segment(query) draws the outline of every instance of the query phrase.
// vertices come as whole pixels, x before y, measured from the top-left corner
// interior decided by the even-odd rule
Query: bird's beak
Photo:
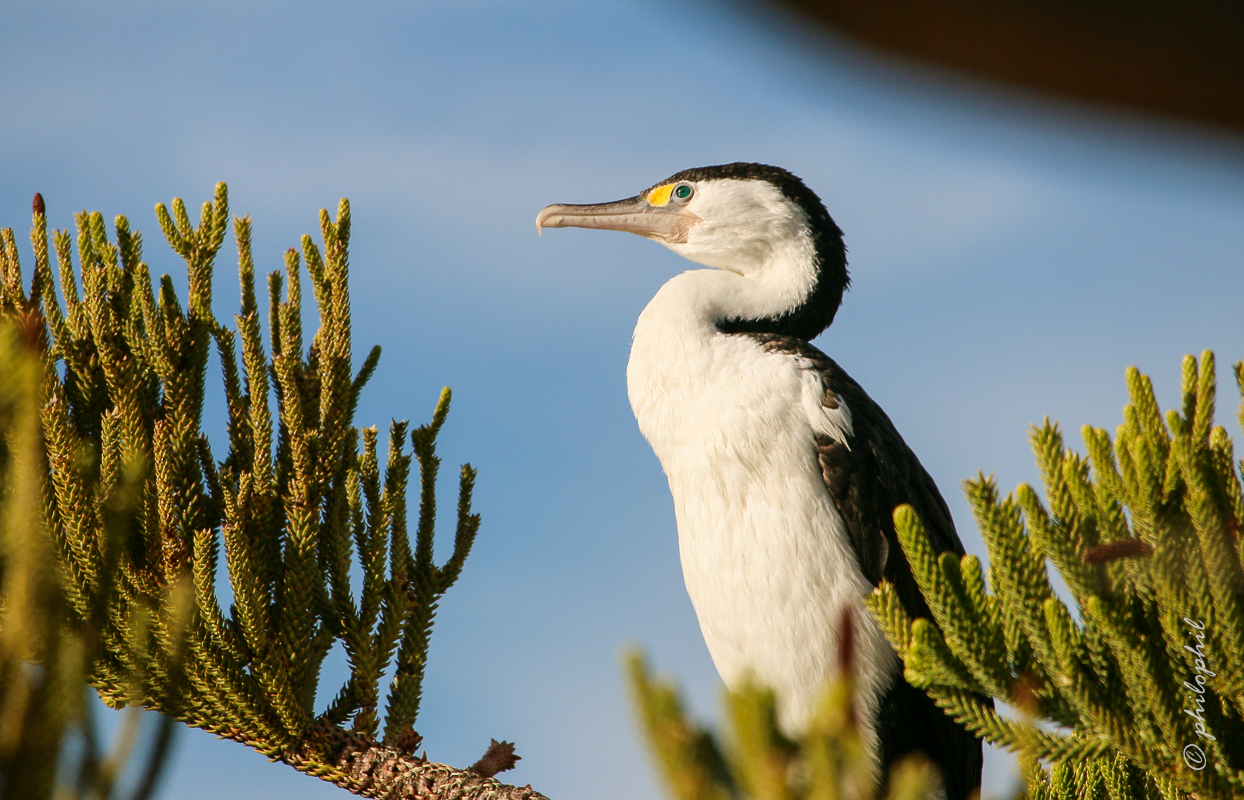
[[[555,204],[546,207],[537,215],[536,226],[538,233],[545,227],[576,227],[626,231],[669,244],[685,243],[689,229],[702,220],[684,209],[651,205],[643,195],[610,203],[578,205]]]

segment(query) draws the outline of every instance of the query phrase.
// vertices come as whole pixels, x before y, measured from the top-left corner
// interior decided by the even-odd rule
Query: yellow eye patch
[[[674,188],[674,184],[667,184],[653,189],[648,193],[647,200],[651,206],[664,206],[670,201],[671,195]]]

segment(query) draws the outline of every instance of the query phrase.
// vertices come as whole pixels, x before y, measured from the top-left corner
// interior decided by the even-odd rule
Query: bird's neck
[[[725,258],[703,260],[717,269],[693,270],[674,277],[662,287],[641,316],[640,325],[658,325],[667,331],[682,331],[704,335],[716,333],[780,333],[807,340],[814,338],[830,324],[841,298],[845,273],[845,258],[840,257],[840,263],[824,270],[822,262],[827,259],[810,236],[803,235],[766,248],[762,253],[750,253],[747,262],[735,262]]]

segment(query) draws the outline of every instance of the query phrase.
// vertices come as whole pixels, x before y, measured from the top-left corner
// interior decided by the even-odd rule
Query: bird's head
[[[817,196],[799,178],[782,168],[750,163],[734,163],[682,171],[630,198],[608,203],[579,205],[555,204],[542,209],[536,220],[537,230],[556,227],[582,227],[632,232],[657,241],[690,260],[762,282],[779,291],[783,304],[754,319],[723,319],[719,325],[724,330],[789,333],[809,340],[830,324],[849,281],[842,234]]]

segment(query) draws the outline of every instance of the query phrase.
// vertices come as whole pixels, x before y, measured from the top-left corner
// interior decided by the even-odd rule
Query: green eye
[[[693,194],[693,189],[689,185],[683,184],[676,187],[674,191],[674,195],[677,199],[684,200],[688,199]]]

